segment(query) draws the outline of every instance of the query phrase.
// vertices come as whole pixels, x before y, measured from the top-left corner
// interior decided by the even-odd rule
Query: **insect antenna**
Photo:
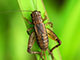
[[[34,11],[26,10],[20,10],[20,12],[32,12]]]
[[[8,11],[0,11],[0,15],[2,13],[9,13],[20,12],[33,12],[29,10],[10,10]]]

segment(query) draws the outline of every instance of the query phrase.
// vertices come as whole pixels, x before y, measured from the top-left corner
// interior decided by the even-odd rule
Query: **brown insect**
[[[27,51],[31,54],[40,54],[41,58],[44,60],[42,53],[42,51],[44,51],[48,50],[48,51],[51,55],[52,59],[54,59],[54,57],[52,53],[52,51],[60,45],[61,45],[61,42],[54,32],[49,29],[50,28],[45,28],[45,26],[49,24],[52,28],[53,24],[50,22],[45,23],[47,24],[42,23],[47,19],[46,14],[44,20],[41,16],[41,15],[40,11],[34,10],[36,11],[33,11],[31,15],[32,19],[32,22],[31,22],[27,19],[25,17],[23,18],[27,20],[26,21],[30,24],[33,24],[35,26],[33,27],[28,29],[27,31],[30,36],[29,37],[28,47]],[[47,38],[52,38],[50,39],[54,40],[58,42],[58,45],[54,46],[51,50],[48,49],[49,39]],[[35,41],[36,39],[37,41],[37,42],[41,50],[41,52],[33,51],[31,51],[31,49]],[[33,28],[34,30],[30,35],[29,33]]]

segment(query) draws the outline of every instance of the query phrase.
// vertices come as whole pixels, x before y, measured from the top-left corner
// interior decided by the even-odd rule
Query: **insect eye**
[[[31,16],[32,18],[32,13]]]

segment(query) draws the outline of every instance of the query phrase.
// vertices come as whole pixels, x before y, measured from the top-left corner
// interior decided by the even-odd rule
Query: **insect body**
[[[54,57],[52,53],[53,50],[61,44],[61,42],[55,34],[55,33],[50,30],[49,28],[45,28],[45,26],[49,24],[51,27],[53,26],[51,22],[49,22],[45,24],[43,22],[48,18],[45,16],[44,20],[41,16],[41,15],[40,11],[34,10],[36,11],[33,11],[31,15],[32,19],[32,22],[29,21],[24,17],[29,24],[33,24],[35,26],[27,30],[28,34],[30,30],[34,29],[34,31],[30,34],[28,35],[30,35],[28,44],[28,48],[27,51],[32,54],[40,54],[41,58],[44,60],[42,55],[42,51],[44,51],[48,50],[48,51],[51,55],[53,60],[54,58]],[[59,44],[55,46],[50,50],[48,48],[48,40],[49,42],[48,37],[58,42]],[[37,41],[37,42],[40,48],[41,48],[41,52],[39,52],[31,51],[31,49],[36,39]]]
[[[32,14],[32,18],[33,22],[36,35],[37,41],[39,45],[39,46],[42,50],[46,50],[48,47],[48,38],[47,33],[45,27],[45,26],[41,17],[41,15],[39,11],[34,11]]]

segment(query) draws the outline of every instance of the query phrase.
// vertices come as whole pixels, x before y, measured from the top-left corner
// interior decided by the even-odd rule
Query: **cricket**
[[[47,20],[47,17],[44,13],[44,18],[42,18],[41,13],[39,10],[38,12],[36,7],[36,10],[30,12],[33,12],[31,14],[32,22],[31,22],[25,17],[23,17],[28,23],[34,25],[34,26],[28,29],[27,28],[27,32],[29,36],[28,46],[27,51],[28,52],[31,54],[39,54],[42,60],[44,60],[42,52],[46,53],[44,52],[47,50],[48,51],[52,58],[52,60],[54,60],[54,57],[52,53],[53,50],[61,45],[61,41],[60,40],[56,35],[51,29],[45,27],[48,25],[52,28],[53,27],[53,23],[51,22],[46,22],[48,23],[44,24],[44,21]],[[51,39],[56,41],[59,43],[55,46],[50,50],[49,50],[48,46],[49,48],[48,44],[49,46],[49,39],[47,38],[51,38]],[[33,46],[35,41],[37,41],[37,43],[41,50],[41,52],[37,51],[32,51],[31,49]],[[34,30],[30,35],[29,33],[33,28]],[[37,1],[38,0],[36,0],[36,1]]]
[[[41,56],[42,60],[44,60],[42,53],[43,50],[45,52],[47,49],[50,55],[51,53],[52,60],[54,60],[54,55],[53,57],[52,51],[56,48],[61,45],[61,42],[54,32],[48,28],[45,28],[45,26],[49,24],[52,28],[53,26],[54,25],[50,22],[45,23],[47,24],[42,23],[47,19],[46,15],[43,16],[45,16],[44,20],[41,16],[41,12],[36,10],[31,13],[32,21],[31,23],[28,19],[27,20],[24,16],[24,18],[29,24],[33,24],[35,26],[33,27],[28,29],[27,31],[30,36],[29,35],[29,39],[27,51],[31,54],[39,54]],[[54,40],[58,42],[58,45],[54,46],[51,50],[48,49],[49,41],[48,37],[49,39],[50,37],[53,41]],[[36,40],[39,46],[41,50],[41,52],[33,51],[31,49],[34,43]],[[30,34],[29,33],[31,29],[32,31],[32,29],[36,30],[34,31]],[[35,41],[35,37],[36,39]]]

